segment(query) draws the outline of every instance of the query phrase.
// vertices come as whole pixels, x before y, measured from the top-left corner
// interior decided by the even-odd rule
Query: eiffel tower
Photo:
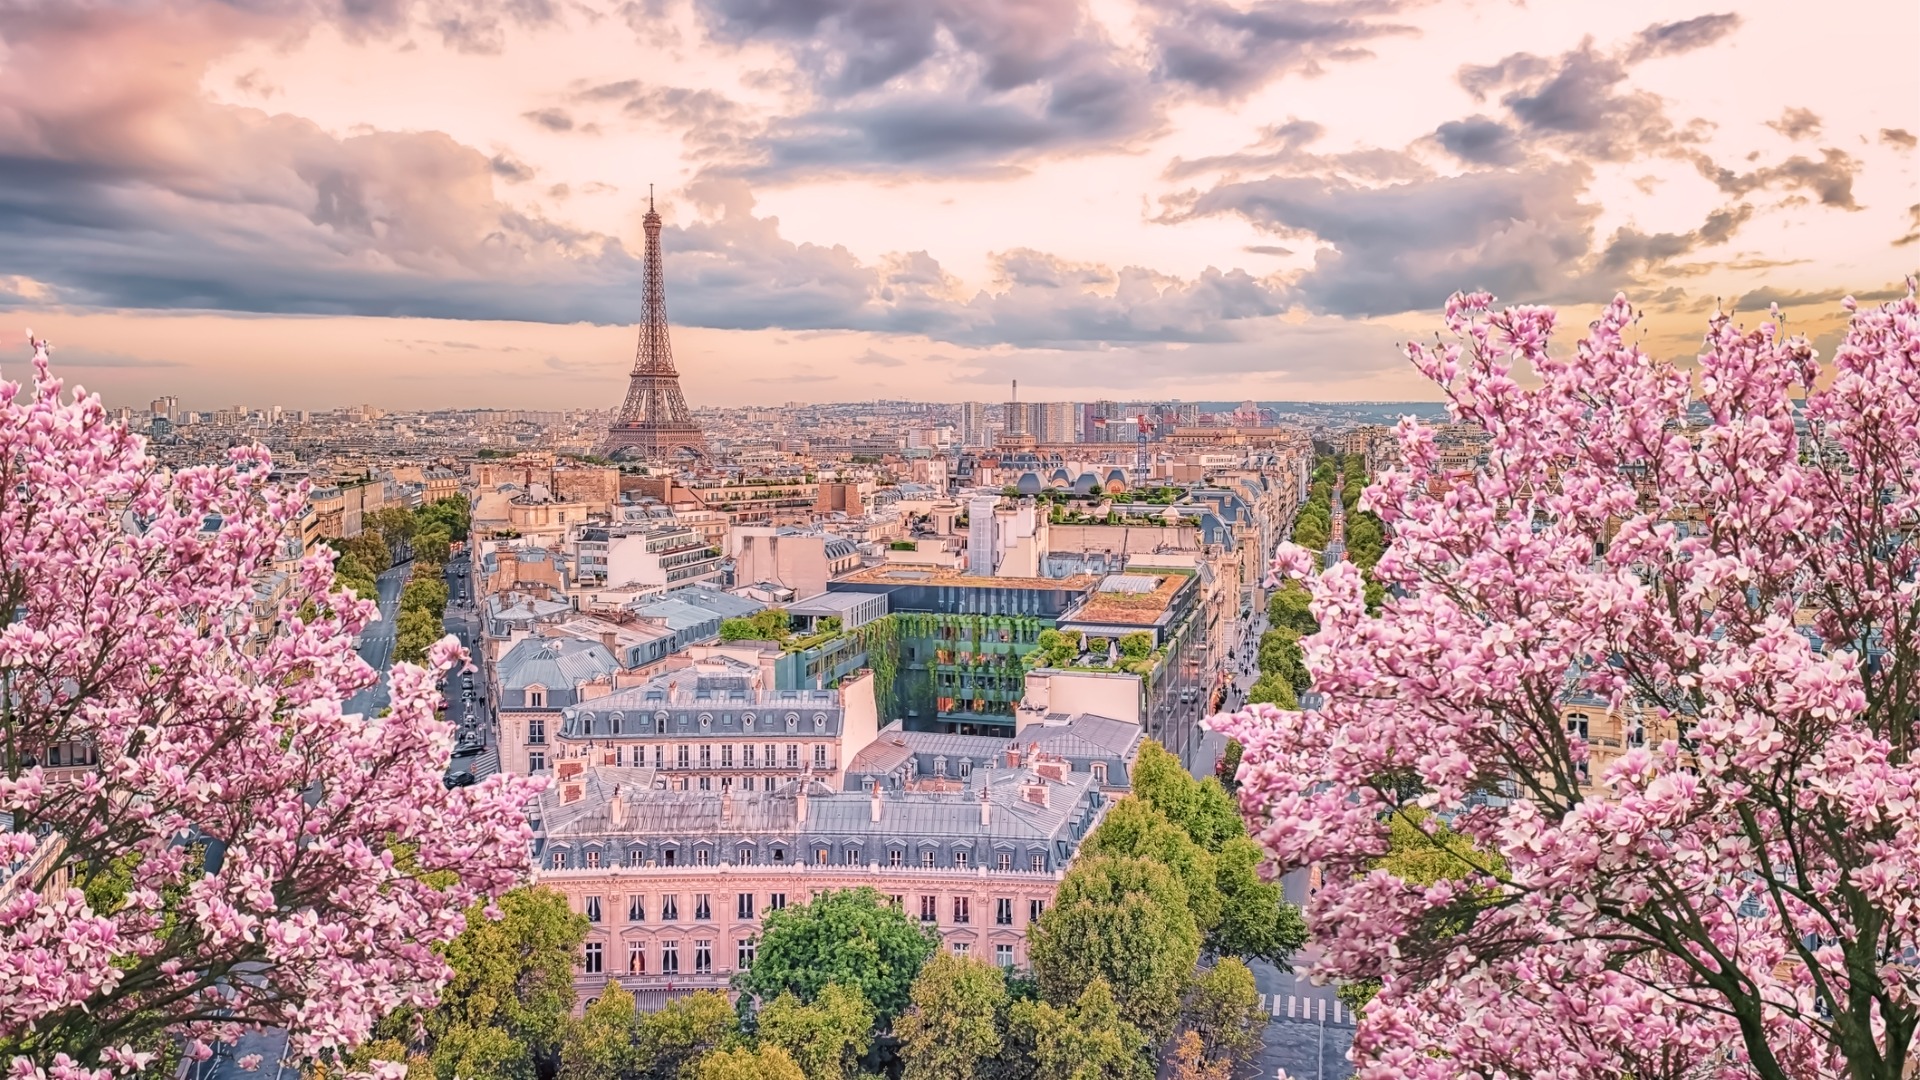
[[[662,220],[655,209],[650,185],[648,211],[643,220],[645,233],[643,309],[636,358],[625,402],[602,443],[601,455],[618,460],[661,460],[682,452],[705,456],[707,448],[704,434],[694,421],[681,390],[671,352],[665,307],[661,243]]]

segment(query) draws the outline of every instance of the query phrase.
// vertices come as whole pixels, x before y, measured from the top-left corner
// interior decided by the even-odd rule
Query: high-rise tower
[[[679,385],[677,371],[673,363],[664,302],[664,282],[660,236],[663,222],[655,209],[650,188],[649,209],[643,220],[645,233],[643,310],[634,365],[625,402],[602,444],[602,455],[618,459],[664,459],[682,451],[703,455],[707,448],[704,434],[694,422]]]

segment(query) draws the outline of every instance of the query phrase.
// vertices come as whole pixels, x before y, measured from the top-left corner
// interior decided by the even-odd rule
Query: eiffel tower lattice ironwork
[[[673,363],[664,299],[664,281],[660,238],[663,221],[655,209],[650,188],[649,209],[643,220],[645,233],[643,313],[639,327],[636,357],[625,402],[602,443],[602,455],[619,459],[660,459],[684,452],[704,454],[707,448],[704,433],[695,423],[679,385],[677,371]]]

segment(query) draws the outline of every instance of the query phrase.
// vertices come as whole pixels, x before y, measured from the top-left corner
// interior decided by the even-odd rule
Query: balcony
[[[725,876],[739,872],[757,877],[784,876],[801,880],[854,875],[944,881],[995,881],[1013,884],[1060,881],[1063,871],[998,870],[983,866],[963,868],[930,868],[906,865],[896,867],[874,863],[860,864],[822,864],[803,862],[777,863],[759,862],[748,864],[723,861],[703,866],[688,863],[672,866],[607,866],[598,868],[536,869],[535,879],[563,882],[569,880],[611,877],[644,881],[683,876],[692,871],[702,876],[714,875]]]

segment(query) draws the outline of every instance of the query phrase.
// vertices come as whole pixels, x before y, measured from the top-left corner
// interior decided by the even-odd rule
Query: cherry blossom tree
[[[319,552],[293,565],[287,589],[260,588],[298,527],[302,497],[268,482],[269,460],[260,448],[237,449],[226,464],[170,471],[152,461],[139,437],[109,420],[96,396],[64,393],[37,341],[30,383],[0,382],[0,808],[0,951],[0,1056],[13,1080],[100,1078],[139,1071],[172,1048],[197,1057],[252,1024],[286,1027],[294,1054],[321,1056],[363,1040],[376,1020],[401,1005],[430,1005],[449,971],[434,949],[460,932],[466,906],[498,895],[524,877],[528,857],[527,782],[503,777],[450,791],[441,783],[453,732],[436,714],[436,677],[460,657],[453,638],[436,645],[428,667],[400,665],[392,670],[390,715],[342,714],[342,701],[376,676],[354,653],[350,639],[377,615],[374,603],[331,591],[331,555]]]
[[[1218,724],[1243,744],[1241,804],[1276,866],[1323,865],[1323,883],[1308,912],[1328,977],[1383,980],[1352,1043],[1360,1077],[1901,1078],[1912,1075],[1920,985],[1920,721],[1920,308],[1906,299],[1856,311],[1830,365],[1774,313],[1753,330],[1716,315],[1695,368],[1655,360],[1632,341],[1635,314],[1617,298],[1571,351],[1549,349],[1556,316],[1545,308],[1495,309],[1488,295],[1455,296],[1445,314],[1456,341],[1407,350],[1415,366],[1446,392],[1454,417],[1489,440],[1476,468],[1448,472],[1432,429],[1405,421],[1397,431],[1403,466],[1379,476],[1362,501],[1387,525],[1392,543],[1373,571],[1393,594],[1370,618],[1359,572],[1340,563],[1311,580],[1319,631],[1302,642],[1321,709],[1296,714],[1260,705]],[[1463,872],[1412,883],[1379,866],[1396,817],[1448,850]],[[1563,711],[1576,698],[1621,721],[1606,761]],[[1274,560],[1276,576],[1306,578],[1307,553],[1286,548]]]

